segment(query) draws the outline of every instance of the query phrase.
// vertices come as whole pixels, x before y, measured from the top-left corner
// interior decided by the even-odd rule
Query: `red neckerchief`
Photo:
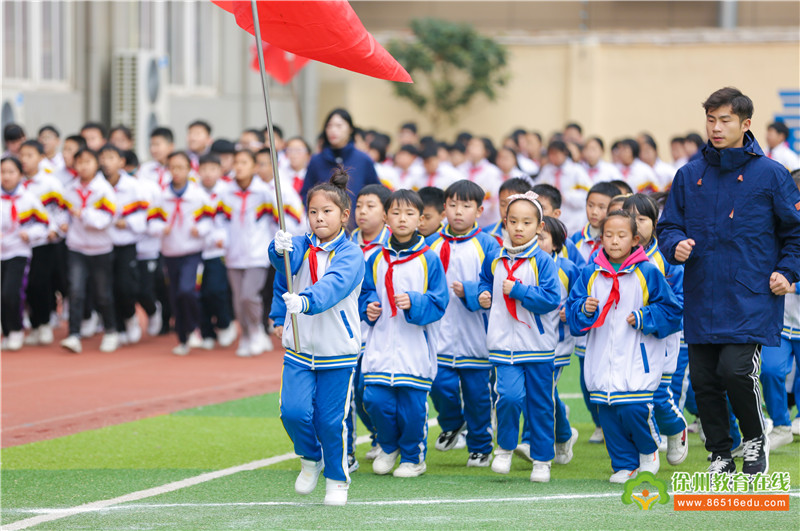
[[[440,233],[444,240],[439,254],[445,273],[447,273],[450,257],[450,242],[457,242],[470,239],[479,233],[482,229],[478,228],[474,233],[471,230],[467,235],[455,237],[445,233],[443,229]]]
[[[250,193],[250,190],[241,190],[239,191],[234,191],[234,195],[235,195],[241,199],[240,220],[243,224],[245,218],[246,210],[247,198]]]
[[[88,202],[88,200],[91,195],[92,191],[88,189],[88,185],[86,186],[81,185],[76,188],[76,192],[81,199],[81,209],[85,208]]]
[[[559,166],[555,171],[554,178],[555,184],[555,188],[561,190],[560,182],[561,180],[562,170]]]
[[[4,200],[8,200],[11,204],[11,208],[10,212],[12,224],[12,226],[16,225],[18,218],[18,214],[15,202],[19,197],[15,195],[3,193],[1,198]]]
[[[649,259],[641,247],[638,247],[620,266],[618,271],[613,271],[613,266],[608,268],[612,271],[602,270],[599,272],[606,278],[612,278],[612,287],[607,300],[604,305],[598,318],[592,325],[581,330],[587,331],[593,328],[597,328],[603,325],[607,315],[611,308],[612,304],[616,306],[620,300],[619,283],[619,276],[633,272],[624,270],[632,264],[649,261]],[[610,263],[602,252],[595,259],[595,263],[602,265],[604,267],[610,266]]]
[[[312,284],[317,283],[318,279],[318,273],[317,271],[318,267],[317,252],[325,250],[321,247],[317,247],[309,243],[309,254],[308,258]]]
[[[300,177],[299,173],[295,173],[295,174],[293,178],[293,187],[297,193],[301,193],[300,192],[303,186],[304,180]]]
[[[390,253],[388,248],[384,247],[382,251],[384,260],[387,262],[387,271],[385,277],[385,287],[391,310],[391,316],[394,317],[397,313],[397,309],[395,301],[395,295],[393,283],[393,270],[394,266],[411,261],[421,255],[429,249],[426,245],[423,248],[410,255],[392,262]]]
[[[514,275],[514,273],[520,266],[526,262],[529,258],[523,258],[515,260],[514,265],[509,267],[508,263],[511,258],[503,257],[502,260],[504,266],[507,272],[507,279],[513,281],[519,280]],[[507,309],[514,319],[524,324],[530,328],[530,325],[520,320],[517,314],[516,301],[512,299],[509,295],[504,294],[503,296]]]

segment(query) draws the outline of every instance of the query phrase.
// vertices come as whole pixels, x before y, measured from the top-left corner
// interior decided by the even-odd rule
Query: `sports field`
[[[630,529],[798,529],[800,525],[800,446],[797,442],[771,453],[771,471],[789,471],[792,475],[790,512],[675,512],[672,503],[654,506],[647,512],[621,502],[622,485],[609,485],[610,463],[603,446],[586,442],[592,428],[579,394],[576,365],[566,371],[559,388],[571,410],[570,419],[581,433],[572,462],[567,466],[553,465],[550,484],[530,483],[530,464],[515,457],[510,476],[500,476],[487,469],[465,469],[466,449],[440,453],[432,448],[439,429],[433,422],[429,435],[428,472],[420,478],[404,479],[374,475],[363,455],[369,447],[365,440],[358,448],[361,469],[353,474],[347,507],[324,507],[324,481],[308,498],[294,494],[293,483],[300,466],[278,417],[278,396],[274,393],[162,415],[49,440],[7,448],[2,451],[2,529],[320,529],[461,529],[465,528]],[[706,470],[706,455],[696,434],[690,434],[691,455],[679,469],[690,472]],[[674,469],[663,458],[659,479],[669,480]]]

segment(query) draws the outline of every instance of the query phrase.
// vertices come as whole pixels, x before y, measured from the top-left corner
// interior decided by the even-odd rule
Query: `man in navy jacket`
[[[728,87],[714,92],[704,103],[708,142],[701,150],[703,155],[679,169],[657,228],[659,248],[670,263],[684,264],[684,321],[686,342],[689,346],[690,375],[706,437],[706,447],[712,454],[711,472],[734,472],[726,395],[740,424],[744,442],[744,474],[767,473],[769,448],[764,431],[758,376],[762,345],[779,345],[785,295],[792,284],[800,280],[800,195],[786,168],[766,157],[750,131],[753,102],[737,89]]]

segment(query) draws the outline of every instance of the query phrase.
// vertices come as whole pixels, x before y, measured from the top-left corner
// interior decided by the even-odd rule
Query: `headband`
[[[539,212],[540,217],[540,221],[543,221],[543,210],[541,205],[538,201],[539,195],[532,191],[528,191],[523,194],[514,194],[508,197],[508,203],[509,207],[514,201],[519,200],[526,200],[532,203],[536,207]]]

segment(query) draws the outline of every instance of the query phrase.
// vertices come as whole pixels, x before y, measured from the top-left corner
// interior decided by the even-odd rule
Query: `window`
[[[16,0],[3,2],[3,76],[6,81],[13,83],[30,83],[44,85],[53,85],[64,84],[69,81],[71,64],[70,60],[72,45],[70,32],[72,12],[72,5],[66,2],[54,1],[32,2]]]
[[[166,18],[165,31],[166,51],[169,57],[170,69],[170,85],[175,89],[183,91],[206,91],[215,89],[216,57],[214,44],[216,35],[220,9],[210,2],[202,0],[194,0],[186,2],[167,2],[165,13]]]

